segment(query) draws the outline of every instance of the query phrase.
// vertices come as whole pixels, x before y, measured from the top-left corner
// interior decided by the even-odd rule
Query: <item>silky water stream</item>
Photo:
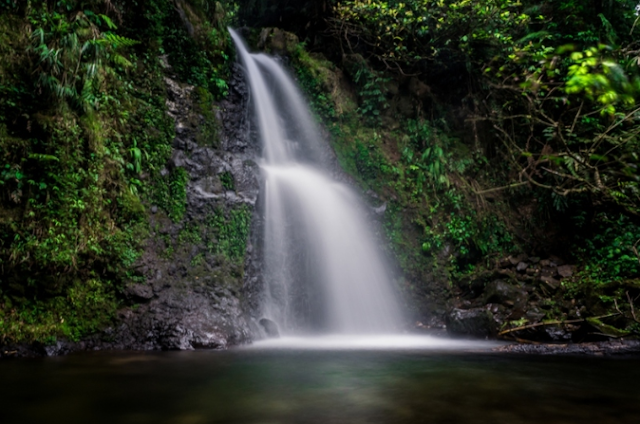
[[[275,58],[262,53],[250,53],[240,35],[230,30],[250,87],[250,96],[257,136],[263,152],[260,164],[264,181],[262,193],[262,210],[264,218],[263,249],[263,270],[264,292],[254,327],[258,328],[256,345],[261,348],[342,349],[375,348],[383,349],[398,348],[436,349],[469,346],[463,342],[402,333],[405,318],[385,258],[380,249],[364,206],[353,190],[333,177],[329,171],[337,169],[329,145],[323,138],[300,91],[293,79]]]
[[[239,35],[231,31],[249,83],[258,137],[264,153],[260,163],[264,181],[263,197],[264,223],[264,272],[265,290],[260,320],[278,328],[272,330],[283,336],[318,334],[366,335],[398,332],[402,323],[401,312],[384,259],[368,226],[366,214],[355,193],[348,187],[334,180],[326,170],[330,166],[329,147],[325,142],[293,80],[275,59],[264,54],[251,54]]]
[[[73,355],[68,357],[0,361],[0,424],[58,423],[161,424],[262,423],[467,423],[582,423],[637,423],[640,419],[640,358],[514,356],[492,352],[493,343],[453,340],[403,334],[401,308],[384,261],[366,221],[364,209],[352,190],[330,177],[331,155],[292,79],[272,57],[249,53],[237,34],[232,32],[250,84],[257,126],[264,153],[261,165],[264,177],[264,237],[265,285],[264,302],[255,323],[257,329],[261,319],[273,324],[280,335],[224,352],[212,351]]]

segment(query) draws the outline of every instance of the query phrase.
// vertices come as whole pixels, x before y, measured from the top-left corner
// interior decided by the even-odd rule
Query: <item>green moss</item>
[[[204,255],[201,253],[199,253],[191,260],[190,265],[193,267],[197,267],[202,264],[204,263]]]
[[[218,209],[214,214],[210,216],[206,223],[208,227],[213,229],[215,236],[215,244],[210,246],[213,252],[237,263],[242,263],[245,256],[251,221],[251,209],[245,205],[229,210],[226,214],[221,210]]]
[[[202,243],[202,230],[198,224],[192,222],[184,227],[180,232],[177,239],[178,245],[198,245]]]
[[[220,180],[222,185],[225,190],[231,191],[235,190],[235,185],[234,181],[233,176],[230,172],[226,171],[221,174],[220,175]]]
[[[214,96],[207,90],[201,87],[196,88],[197,104],[197,113],[204,119],[197,124],[198,132],[196,140],[200,146],[204,146],[218,148],[220,145],[218,130],[218,123],[215,113]]]
[[[183,3],[178,7],[183,7],[183,13],[193,30],[192,35],[188,32],[180,14],[172,2],[165,1],[166,5],[161,6],[165,13],[162,25],[164,32],[164,49],[168,54],[171,65],[182,81],[204,88],[213,94],[218,98],[226,96],[228,92],[227,80],[229,75],[229,63],[232,56],[231,41],[222,15],[216,14],[215,8],[207,10],[209,3],[197,4],[197,2]]]
[[[63,294],[42,300],[17,299],[11,296],[0,297],[0,343],[13,342],[33,342],[50,343],[61,337],[76,341],[82,337],[103,328],[108,325],[118,305],[115,294],[112,289],[112,282],[93,277],[86,280],[75,280]]]
[[[156,185],[154,191],[156,204],[165,211],[172,221],[177,222],[181,221],[186,210],[186,190],[189,179],[189,173],[183,168],[174,168],[165,176],[156,181]]]
[[[617,338],[627,336],[632,334],[632,331],[622,330],[617,328],[611,325],[607,324],[596,318],[587,318],[586,320],[589,324],[595,328],[601,333],[608,336]]]

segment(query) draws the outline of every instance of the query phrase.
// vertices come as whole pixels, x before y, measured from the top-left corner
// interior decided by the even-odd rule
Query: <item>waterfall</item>
[[[260,162],[263,178],[264,244],[263,248],[265,292],[260,318],[269,320],[277,325],[280,333],[380,334],[397,332],[401,325],[401,311],[384,258],[369,225],[363,205],[352,189],[332,178],[327,170],[329,146],[322,136],[297,85],[279,63],[268,55],[250,53],[238,34],[230,30],[248,79],[257,128],[263,152]]]

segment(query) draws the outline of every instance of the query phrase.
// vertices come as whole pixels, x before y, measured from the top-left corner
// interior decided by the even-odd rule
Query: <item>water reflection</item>
[[[632,423],[636,423],[640,414],[640,359],[518,357],[492,354],[444,353],[409,350],[401,351],[375,351],[287,349],[241,349],[229,352],[179,352],[155,354],[91,355],[39,360],[17,360],[0,362],[1,423],[249,423]]]

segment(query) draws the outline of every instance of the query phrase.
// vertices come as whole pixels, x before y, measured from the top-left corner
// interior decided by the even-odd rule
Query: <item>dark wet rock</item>
[[[172,222],[162,210],[150,215],[151,227],[160,228],[160,234],[171,239],[173,254],[167,255],[167,246],[162,238],[150,238],[139,265],[145,272],[147,283],[127,287],[127,294],[145,302],[125,308],[119,312],[119,319],[111,333],[87,342],[96,344],[91,348],[160,349],[173,349],[186,350],[198,348],[220,349],[250,341],[250,332],[244,312],[242,290],[244,284],[242,267],[231,263],[226,259],[212,256],[205,246],[216,242],[211,228],[201,226],[214,215],[243,206],[254,207],[258,193],[258,169],[244,164],[253,163],[259,152],[258,146],[248,140],[248,125],[245,112],[248,93],[240,68],[236,66],[236,73],[230,82],[229,96],[218,105],[217,122],[219,146],[199,146],[197,142],[198,128],[194,123],[203,120],[202,116],[196,113],[194,88],[166,77],[168,95],[167,110],[175,121],[176,133],[172,155],[167,168],[182,167],[188,172],[186,215],[181,222]],[[229,172],[233,178],[235,191],[223,194],[219,174]],[[198,231],[197,238],[185,241],[184,231]]]
[[[174,139],[173,146],[174,148],[190,152],[197,148],[198,147],[197,143],[194,142],[188,139],[184,139],[177,137]]]
[[[225,348],[229,345],[247,342],[248,334],[239,299],[226,288],[216,292],[194,290],[193,283],[191,289],[184,287],[182,293],[171,287],[160,294],[159,299],[151,304],[138,307],[124,324],[129,328],[115,337],[123,344],[135,344],[140,340],[151,345],[155,344],[162,349],[174,349],[187,350],[195,348]],[[133,339],[128,340],[129,332],[133,332]]]
[[[285,54],[293,51],[299,43],[298,37],[294,34],[290,32],[284,31],[278,28],[263,28],[260,34],[258,42],[258,48],[276,54]]]
[[[125,290],[125,294],[130,297],[137,301],[144,300],[150,300],[154,296],[152,287],[147,285],[139,284],[128,285]]]
[[[525,316],[528,320],[530,322],[538,322],[542,320],[545,316],[546,314],[538,309],[534,307],[535,308],[528,309],[525,314]]]
[[[60,342],[56,342],[55,344],[43,347],[46,356],[56,356],[60,354],[62,350],[62,345]]]
[[[607,323],[596,321],[589,317],[604,315],[606,311],[593,308],[576,299],[570,300],[566,298],[568,290],[563,284],[564,279],[572,277],[576,271],[576,265],[565,264],[564,260],[556,256],[550,256],[545,259],[521,254],[486,262],[490,269],[477,271],[459,278],[456,282],[454,296],[450,303],[450,307],[468,311],[485,309],[490,312],[495,325],[508,332],[499,337],[514,337],[534,341],[593,341],[600,340],[604,337],[628,337],[630,333]],[[547,322],[557,322],[562,324],[548,326]],[[521,328],[512,334],[509,329]]]
[[[557,272],[561,277],[566,278],[567,278],[572,276],[574,272],[574,266],[568,265],[562,265],[557,267]]]
[[[504,278],[515,279],[517,275],[515,271],[511,269],[501,269],[497,271],[499,279],[500,278]]]
[[[552,290],[557,290],[560,286],[560,281],[559,281],[552,277],[552,276],[544,274],[540,276],[540,280],[547,289]]]
[[[481,295],[485,291],[485,287],[490,281],[502,278],[503,276],[502,269],[496,272],[488,270],[464,276],[458,280],[458,287],[474,297]]]
[[[549,339],[553,341],[570,341],[572,338],[571,332],[565,328],[561,326],[544,326],[544,330]]]
[[[511,266],[511,261],[510,263],[509,258],[503,258],[497,261],[496,265],[499,268],[506,268]]]
[[[495,335],[497,328],[491,312],[484,308],[475,308],[466,310],[462,309],[453,309],[448,315],[446,321],[447,330],[450,334],[467,336],[484,337]]]
[[[541,269],[541,275],[544,276],[554,277],[558,275],[557,272],[557,267],[553,266],[546,266]]]
[[[276,338],[280,336],[278,327],[276,323],[271,320],[264,318],[263,318],[259,320],[260,327],[261,326],[262,327],[267,337],[272,338]]]
[[[510,284],[503,280],[496,280],[488,283],[485,292],[485,303],[489,304],[492,303],[496,303],[508,306],[513,306],[517,305],[522,307],[526,301],[527,295],[526,291],[520,287]]]
[[[557,256],[552,255],[552,256],[549,257],[550,263],[551,261],[552,266],[560,266],[564,264],[565,262],[565,261]]]
[[[519,254],[521,255],[513,256],[509,256],[508,261],[509,261],[511,265],[515,266],[527,259],[527,255],[525,254]]]

